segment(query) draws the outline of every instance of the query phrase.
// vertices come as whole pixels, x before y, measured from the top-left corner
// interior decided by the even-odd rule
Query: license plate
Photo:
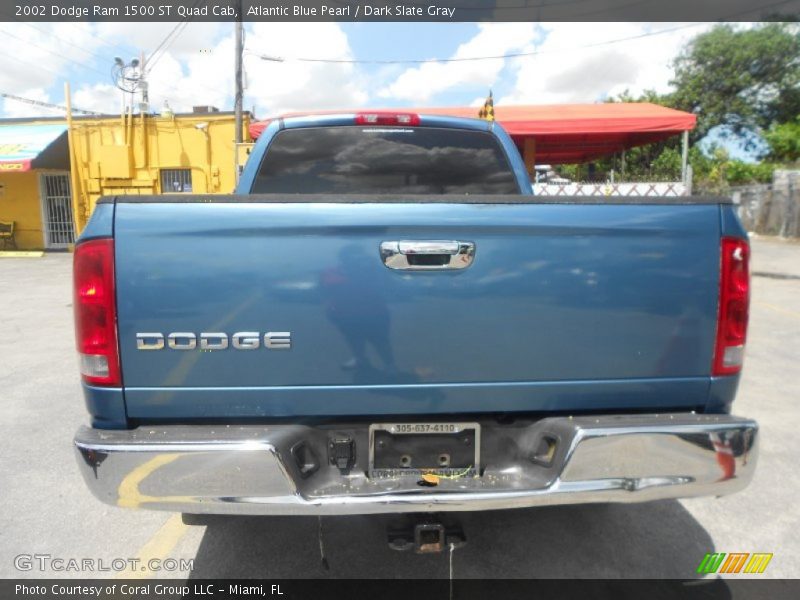
[[[450,478],[473,477],[480,474],[480,424],[473,422],[425,422],[423,423],[386,423],[372,424],[369,429],[369,476],[374,478],[410,475],[418,476],[424,473],[432,473]]]

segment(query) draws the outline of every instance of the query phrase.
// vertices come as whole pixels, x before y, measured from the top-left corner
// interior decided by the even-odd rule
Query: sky
[[[284,113],[319,109],[482,105],[491,88],[496,105],[512,104],[594,103],[628,90],[635,95],[644,90],[669,91],[673,60],[687,41],[714,25],[706,23],[245,23],[245,108],[263,119]],[[70,81],[74,108],[114,114],[120,111],[123,93],[113,84],[112,68],[117,55],[127,61],[142,54],[148,58],[148,78],[151,110],[159,113],[167,103],[174,112],[190,111],[193,105],[211,105],[223,110],[232,110],[234,82],[234,25],[230,23],[186,23],[162,53],[152,54],[176,27],[177,23],[63,23],[0,23],[0,39],[15,52],[5,54],[5,66],[0,72],[0,92],[64,106],[64,81]],[[2,97],[0,107],[1,117],[22,117],[64,113]],[[346,61],[435,61],[413,64],[337,63],[303,62],[301,58]],[[488,60],[435,62],[439,60],[499,56]],[[527,56],[507,57],[524,52]]]

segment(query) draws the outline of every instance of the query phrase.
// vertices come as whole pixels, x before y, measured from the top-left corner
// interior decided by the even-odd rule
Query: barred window
[[[161,194],[174,193],[193,193],[191,169],[162,169],[160,172]]]

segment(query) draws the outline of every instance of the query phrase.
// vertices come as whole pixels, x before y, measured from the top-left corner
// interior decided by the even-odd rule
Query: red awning
[[[558,164],[584,162],[634,147],[661,140],[694,128],[696,121],[696,115],[649,103],[604,103],[596,104],[509,106],[495,106],[495,117],[521,149],[526,138],[534,138],[536,162],[540,164]],[[479,107],[440,107],[391,109],[418,113],[477,118]],[[270,121],[261,121],[250,124],[250,135],[256,139]],[[360,110],[321,111],[310,114],[352,113]]]

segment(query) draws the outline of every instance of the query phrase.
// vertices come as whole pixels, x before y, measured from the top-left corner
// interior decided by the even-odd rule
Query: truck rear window
[[[328,127],[289,129],[279,132],[271,142],[254,183],[252,193],[316,194],[329,193],[355,194],[384,193],[431,194],[520,194],[519,186],[502,148],[494,136],[485,132],[440,128],[338,126]]]

